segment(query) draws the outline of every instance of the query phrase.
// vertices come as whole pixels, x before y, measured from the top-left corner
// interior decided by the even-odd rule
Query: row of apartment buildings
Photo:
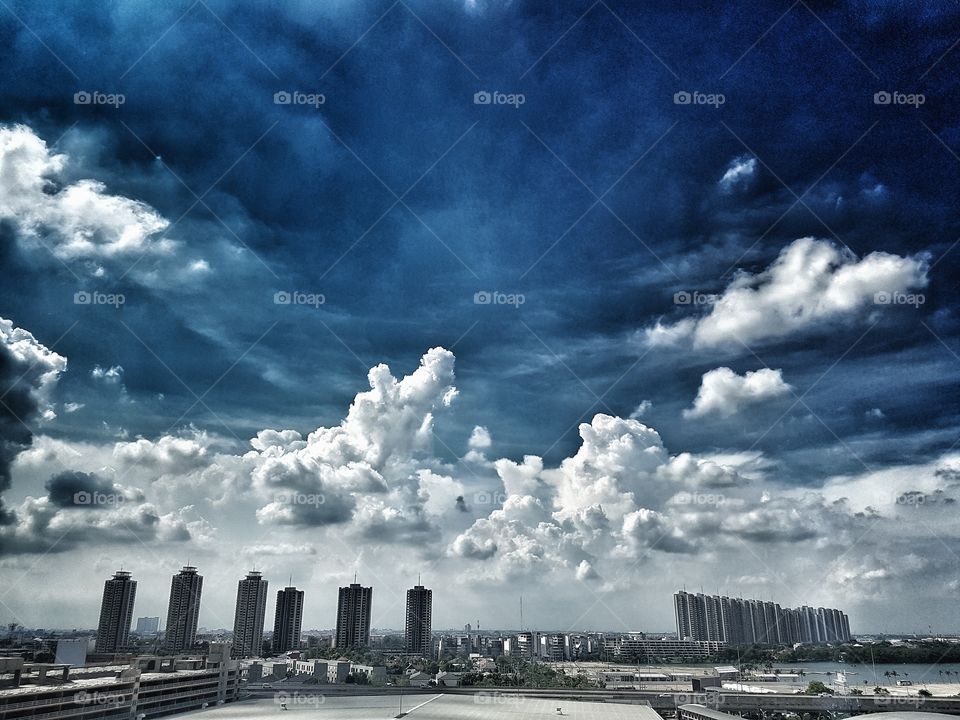
[[[679,590],[674,596],[675,615],[678,639],[725,643],[729,646],[750,644],[783,645],[800,643],[819,644],[848,641],[851,636],[848,616],[838,609],[805,607],[785,608],[773,602],[714,595],[694,594]]]
[[[203,584],[203,578],[194,566],[186,566],[172,577],[163,650],[169,653],[183,653],[195,646]],[[119,653],[128,649],[137,585],[129,572],[120,571],[105,582],[95,650],[104,654]],[[252,571],[238,582],[233,631],[233,654],[237,658],[261,656],[263,650],[263,638],[269,582],[258,571]],[[362,647],[370,645],[370,634],[373,588],[355,583],[339,588],[338,605],[334,643],[337,648]],[[290,585],[277,592],[271,651],[280,653],[299,648],[301,640],[304,592]],[[432,591],[419,584],[407,591],[406,622],[406,653],[414,655],[430,654],[432,639]]]

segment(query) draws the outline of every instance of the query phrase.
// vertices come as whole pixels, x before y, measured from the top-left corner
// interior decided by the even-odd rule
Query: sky
[[[0,619],[33,627],[95,627],[103,581],[122,566],[139,582],[135,615],[165,615],[170,575],[189,562],[205,577],[200,625],[232,628],[236,582],[254,567],[277,589],[292,581],[305,590],[304,628],[334,625],[337,586],[354,579],[374,587],[373,626],[402,628],[404,593],[418,578],[434,590],[434,627],[518,628],[521,595],[526,628],[665,632],[673,627],[671,594],[682,588],[845,610],[855,632],[959,632],[960,526],[958,244],[960,10],[941,4],[813,1],[744,2],[718,10],[671,2],[471,0],[335,0],[252,5],[219,0],[85,2],[8,0],[0,4],[0,524]]]

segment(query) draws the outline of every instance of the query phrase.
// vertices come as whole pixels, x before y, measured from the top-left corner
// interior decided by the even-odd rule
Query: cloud
[[[739,187],[746,186],[755,175],[758,165],[757,159],[751,156],[745,155],[736,158],[732,160],[718,184],[722,191],[728,193]]]
[[[878,293],[905,293],[912,289],[925,287],[928,281],[926,262],[919,258],[904,257],[877,251],[858,260],[852,253],[829,242],[808,237],[795,241],[783,249],[771,265],[757,274],[741,272],[718,297],[705,315],[669,323],[659,321],[645,332],[646,342],[652,346],[673,346],[690,342],[697,348],[749,345],[813,331],[832,323],[852,320],[873,304]]]
[[[92,474],[78,471],[64,471],[50,478],[45,486],[48,491],[48,499],[54,505],[67,508],[86,507],[93,509],[104,509],[110,504],[117,504],[131,499],[143,501],[143,494],[128,494],[122,487],[115,485],[110,481]],[[102,498],[104,502],[98,502]]]
[[[96,365],[91,372],[91,377],[96,380],[100,380],[107,383],[114,384],[122,382],[124,370],[122,366],[113,366],[105,368]]]
[[[481,450],[489,448],[492,443],[491,436],[486,427],[480,426],[475,426],[468,441],[468,447],[472,450]]]
[[[630,414],[629,418],[638,420],[641,418],[652,408],[653,404],[650,400],[642,400]]]
[[[28,497],[15,509],[15,522],[0,528],[0,554],[51,553],[63,553],[79,547],[100,544],[116,544],[127,545],[154,542],[184,542],[194,539],[202,540],[203,536],[194,532],[206,525],[202,520],[188,521],[184,515],[190,509],[161,514],[153,503],[126,501],[121,494],[88,504],[78,503],[72,507],[63,507],[49,497],[38,498]]]
[[[275,543],[277,544],[257,544],[244,546],[241,551],[245,556],[256,558],[264,556],[279,557],[289,556],[300,557],[314,556],[319,554],[315,546],[307,544]]]
[[[766,368],[755,371],[749,371],[740,376],[728,367],[719,367],[703,374],[700,386],[692,408],[683,411],[684,418],[699,418],[713,413],[724,418],[732,416],[749,406],[782,397],[790,392],[791,386],[784,381],[780,369],[775,370]]]
[[[52,390],[61,374],[66,370],[67,359],[41,344],[29,331],[14,327],[12,321],[0,317],[0,496],[10,488],[11,480],[11,465],[19,453],[31,445],[33,437],[33,426],[39,420],[52,420],[55,416],[50,397]],[[0,499],[0,525],[14,520]]]
[[[442,348],[434,348],[422,356],[418,369],[398,381],[386,365],[378,365],[367,374],[370,390],[357,394],[345,419],[338,426],[317,428],[304,441],[292,431],[263,431],[252,443],[255,449],[244,456],[254,491],[269,501],[256,512],[259,523],[301,526],[320,526],[353,522],[356,532],[372,540],[412,542],[432,533],[430,514],[420,507],[429,505],[430,495],[445,492],[450,498],[440,504],[446,509],[463,490],[461,486],[446,484],[435,475],[422,473],[431,469],[431,462],[419,462],[416,457],[429,449],[434,413],[447,406],[455,399],[453,354]]]
[[[138,257],[145,254],[172,255],[179,244],[162,235],[170,223],[147,204],[121,196],[108,194],[103,183],[88,178],[69,183],[64,182],[68,156],[51,152],[44,141],[25,125],[0,126],[0,219],[12,220],[27,239],[49,247],[55,256],[64,261],[89,261],[91,269],[103,261],[119,257]]]

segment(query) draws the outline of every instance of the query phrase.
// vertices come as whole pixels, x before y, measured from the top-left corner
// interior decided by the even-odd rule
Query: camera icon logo
[[[686,105],[691,104],[693,98],[691,93],[686,91],[679,91],[674,94],[673,99],[674,104],[681,105]]]
[[[679,305],[689,305],[692,301],[692,297],[690,293],[686,291],[677,291],[673,296],[673,300],[674,304]]]
[[[79,91],[74,94],[73,98],[75,104],[82,105],[88,105],[92,103],[92,96],[90,92],[84,91]]]
[[[287,105],[291,104],[292,100],[292,94],[286,91],[279,91],[273,94],[273,98],[274,104],[283,105]]]
[[[889,305],[891,302],[891,293],[884,291],[880,291],[874,294],[874,303],[880,305]]]
[[[287,305],[291,304],[292,298],[291,294],[286,291],[279,291],[274,294],[273,299],[275,304],[282,305]]]
[[[479,291],[474,294],[474,303],[478,305],[486,305],[492,303],[492,294],[487,291]]]
[[[879,91],[874,94],[873,98],[874,104],[879,105],[890,105],[893,99],[891,93],[886,91]]]
[[[74,304],[81,305],[86,305],[91,304],[92,298],[91,292],[83,291],[79,291],[74,294]]]
[[[92,504],[93,499],[91,494],[87,491],[77,491],[73,496],[73,501],[75,505],[88,505]]]
[[[473,95],[474,104],[479,105],[488,105],[492,103],[492,96],[490,92],[486,91],[478,91]]]

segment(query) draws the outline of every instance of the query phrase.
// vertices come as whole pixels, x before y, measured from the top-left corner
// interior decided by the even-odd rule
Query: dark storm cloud
[[[91,496],[96,493],[108,494],[112,492],[113,486],[111,482],[89,473],[74,471],[65,471],[50,478],[46,484],[49,500],[55,505],[62,507],[73,507],[77,505],[77,495],[86,496]]]
[[[50,478],[45,485],[48,492],[48,499],[53,505],[64,508],[105,509],[122,502],[143,502],[144,496],[138,491],[132,491],[116,486],[108,480],[91,473],[76,471],[64,471]]]
[[[10,471],[13,461],[20,452],[31,444],[33,433],[25,423],[34,419],[38,412],[38,403],[31,393],[31,388],[19,381],[25,369],[4,345],[0,345],[0,413],[0,494],[10,489],[11,482]],[[14,520],[13,514],[5,508],[0,497],[0,524],[8,524]]]

